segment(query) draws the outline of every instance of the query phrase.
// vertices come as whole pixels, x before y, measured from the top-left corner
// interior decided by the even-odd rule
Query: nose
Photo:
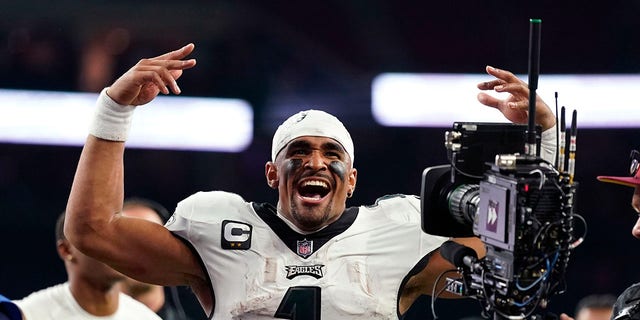
[[[308,160],[305,165],[305,167],[315,170],[322,170],[327,168],[324,157],[322,156],[320,152],[316,151],[315,151],[310,154],[310,155]]]
[[[639,213],[639,216],[632,230],[632,235],[637,238],[640,239],[640,187],[636,187],[634,193],[632,200],[632,207],[633,207],[635,211]]]
[[[632,229],[632,234],[635,238],[640,239],[640,216],[639,216],[633,228]]]
[[[638,186],[636,186],[632,200],[632,206],[636,212],[640,213],[640,187]]]

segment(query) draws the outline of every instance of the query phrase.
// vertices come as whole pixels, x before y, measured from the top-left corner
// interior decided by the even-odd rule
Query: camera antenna
[[[555,110],[556,130],[556,150],[560,149],[559,148],[559,140],[560,142],[559,135],[559,122],[558,101],[558,92],[556,91],[554,97],[555,95]],[[560,156],[558,151],[557,153],[556,151],[555,164],[555,168],[559,167]]]
[[[577,110],[574,109],[572,115],[571,127],[570,134],[570,145],[569,150],[568,169],[570,177],[570,181],[572,184],[574,178],[575,170],[575,156],[576,150],[577,128]]]
[[[559,140],[560,142],[559,149],[558,156],[559,154],[558,168],[559,172],[565,172],[565,157],[566,135],[566,127],[565,110],[565,106],[561,107],[560,130]]]
[[[541,19],[530,19],[529,64],[529,68],[528,72],[529,76],[528,84],[529,88],[529,113],[527,137],[527,141],[525,147],[525,154],[533,156],[538,156],[538,151],[536,147],[536,136],[535,115],[536,95],[536,91],[538,84],[540,52],[540,39]]]

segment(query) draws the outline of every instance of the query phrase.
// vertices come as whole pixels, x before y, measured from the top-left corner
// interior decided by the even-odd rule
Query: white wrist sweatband
[[[117,103],[107,95],[108,86],[102,90],[96,103],[96,109],[89,130],[90,134],[98,138],[113,141],[120,141],[124,142],[127,139],[135,106],[131,105],[121,105]]]

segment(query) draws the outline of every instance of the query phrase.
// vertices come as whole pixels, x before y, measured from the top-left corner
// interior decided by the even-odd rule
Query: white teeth
[[[303,186],[319,186],[324,188],[328,188],[327,184],[326,183],[322,181],[312,180],[308,180],[303,183]]]

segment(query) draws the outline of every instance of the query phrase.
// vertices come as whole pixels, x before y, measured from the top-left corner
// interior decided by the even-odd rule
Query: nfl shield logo
[[[305,259],[313,253],[313,241],[309,241],[305,239],[301,241],[297,241],[297,254]]]

